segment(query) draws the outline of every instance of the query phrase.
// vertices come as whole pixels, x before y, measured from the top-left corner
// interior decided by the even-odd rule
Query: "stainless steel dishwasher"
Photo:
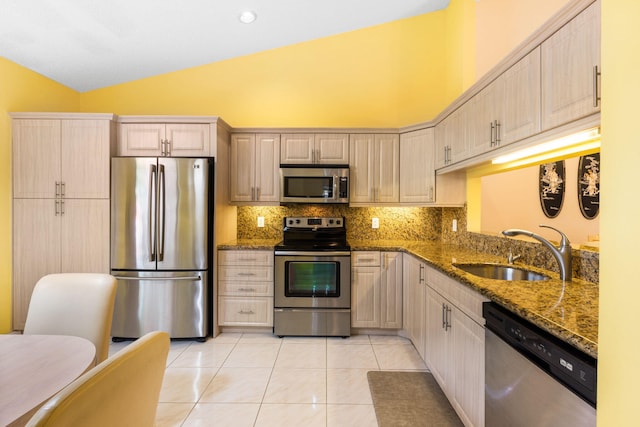
[[[535,427],[562,426],[596,426],[596,389],[597,363],[595,359],[571,346],[493,302],[483,304],[483,315],[486,320],[485,361],[486,365],[485,380],[485,423],[486,427],[507,426]]]

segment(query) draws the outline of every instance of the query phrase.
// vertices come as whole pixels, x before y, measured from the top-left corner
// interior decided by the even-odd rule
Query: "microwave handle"
[[[339,192],[339,177],[336,175],[334,175],[333,178],[333,200],[338,200]]]

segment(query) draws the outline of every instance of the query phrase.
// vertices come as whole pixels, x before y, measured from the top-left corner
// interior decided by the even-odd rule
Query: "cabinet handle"
[[[236,275],[246,277],[255,276],[255,274],[254,273],[250,273],[240,272]]]
[[[593,105],[594,107],[598,107],[601,100],[601,98],[599,95],[599,86],[598,82],[600,75],[601,77],[601,71],[600,73],[599,68],[596,64],[593,69]]]
[[[424,265],[420,264],[419,277],[419,283],[424,283]]]
[[[61,192],[61,197],[64,198],[65,196],[65,182],[63,181],[60,182]]]
[[[434,200],[434,190],[433,186],[430,186],[429,191],[429,201],[433,202]]]
[[[498,146],[499,146],[501,141],[500,134],[501,125],[499,121],[497,120],[495,121],[496,125],[496,136],[495,145]]]
[[[442,319],[442,328],[445,329],[446,327],[446,312],[445,305],[443,302],[442,305],[441,313]]]
[[[256,200],[258,200],[259,202],[260,198],[260,187],[257,187],[256,190]]]
[[[445,331],[450,329],[451,328],[450,317],[451,313],[451,309],[447,304],[445,311],[446,312],[445,317],[446,321],[445,326]]]
[[[54,204],[55,212],[55,216],[58,216],[59,214],[59,202],[61,202],[57,199],[56,199]]]
[[[494,139],[495,127],[494,122],[491,122],[490,125],[490,147],[494,147],[495,145],[495,137]]]
[[[239,288],[238,290],[242,292],[256,292],[256,289],[252,288]]]
[[[166,154],[165,147],[165,140],[163,139],[161,139],[161,156],[165,156],[166,155],[165,152]]]
[[[250,315],[254,314],[254,311],[252,310],[247,311],[241,310],[237,313],[241,314],[245,314]]]
[[[65,214],[64,205],[64,200],[60,200],[60,214],[61,216]]]
[[[55,181],[55,196],[57,199],[60,195],[60,183],[59,181]]]
[[[255,199],[255,187],[251,187],[251,201],[254,201]]]
[[[246,262],[244,261],[248,262],[252,262],[257,261],[257,258],[240,258],[237,260],[241,261]]]
[[[166,141],[165,139],[166,145],[166,150],[165,152],[166,156],[170,156],[171,154],[171,141],[167,139]]]

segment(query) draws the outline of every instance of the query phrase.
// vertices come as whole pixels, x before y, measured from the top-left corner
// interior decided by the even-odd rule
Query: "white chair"
[[[127,427],[153,427],[170,344],[169,335],[165,332],[154,331],[145,335],[81,376],[54,396],[41,407],[27,423],[28,427],[67,427],[71,426],[82,427]]]
[[[93,342],[96,348],[96,364],[105,360],[108,356],[110,334],[117,284],[116,280],[113,276],[105,274],[81,273],[48,274],[38,281],[33,291],[28,310],[26,322],[23,333],[27,334],[56,335],[69,335],[83,337]]]

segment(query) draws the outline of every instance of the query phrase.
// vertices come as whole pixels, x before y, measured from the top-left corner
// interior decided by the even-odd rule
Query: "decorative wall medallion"
[[[559,214],[563,204],[564,196],[565,169],[564,160],[540,165],[539,178],[539,196],[542,209],[545,215],[550,218],[554,218]]]
[[[578,165],[578,196],[580,208],[583,216],[588,219],[592,219],[596,217],[599,211],[600,159],[600,153],[596,153],[588,155],[581,156]]]

